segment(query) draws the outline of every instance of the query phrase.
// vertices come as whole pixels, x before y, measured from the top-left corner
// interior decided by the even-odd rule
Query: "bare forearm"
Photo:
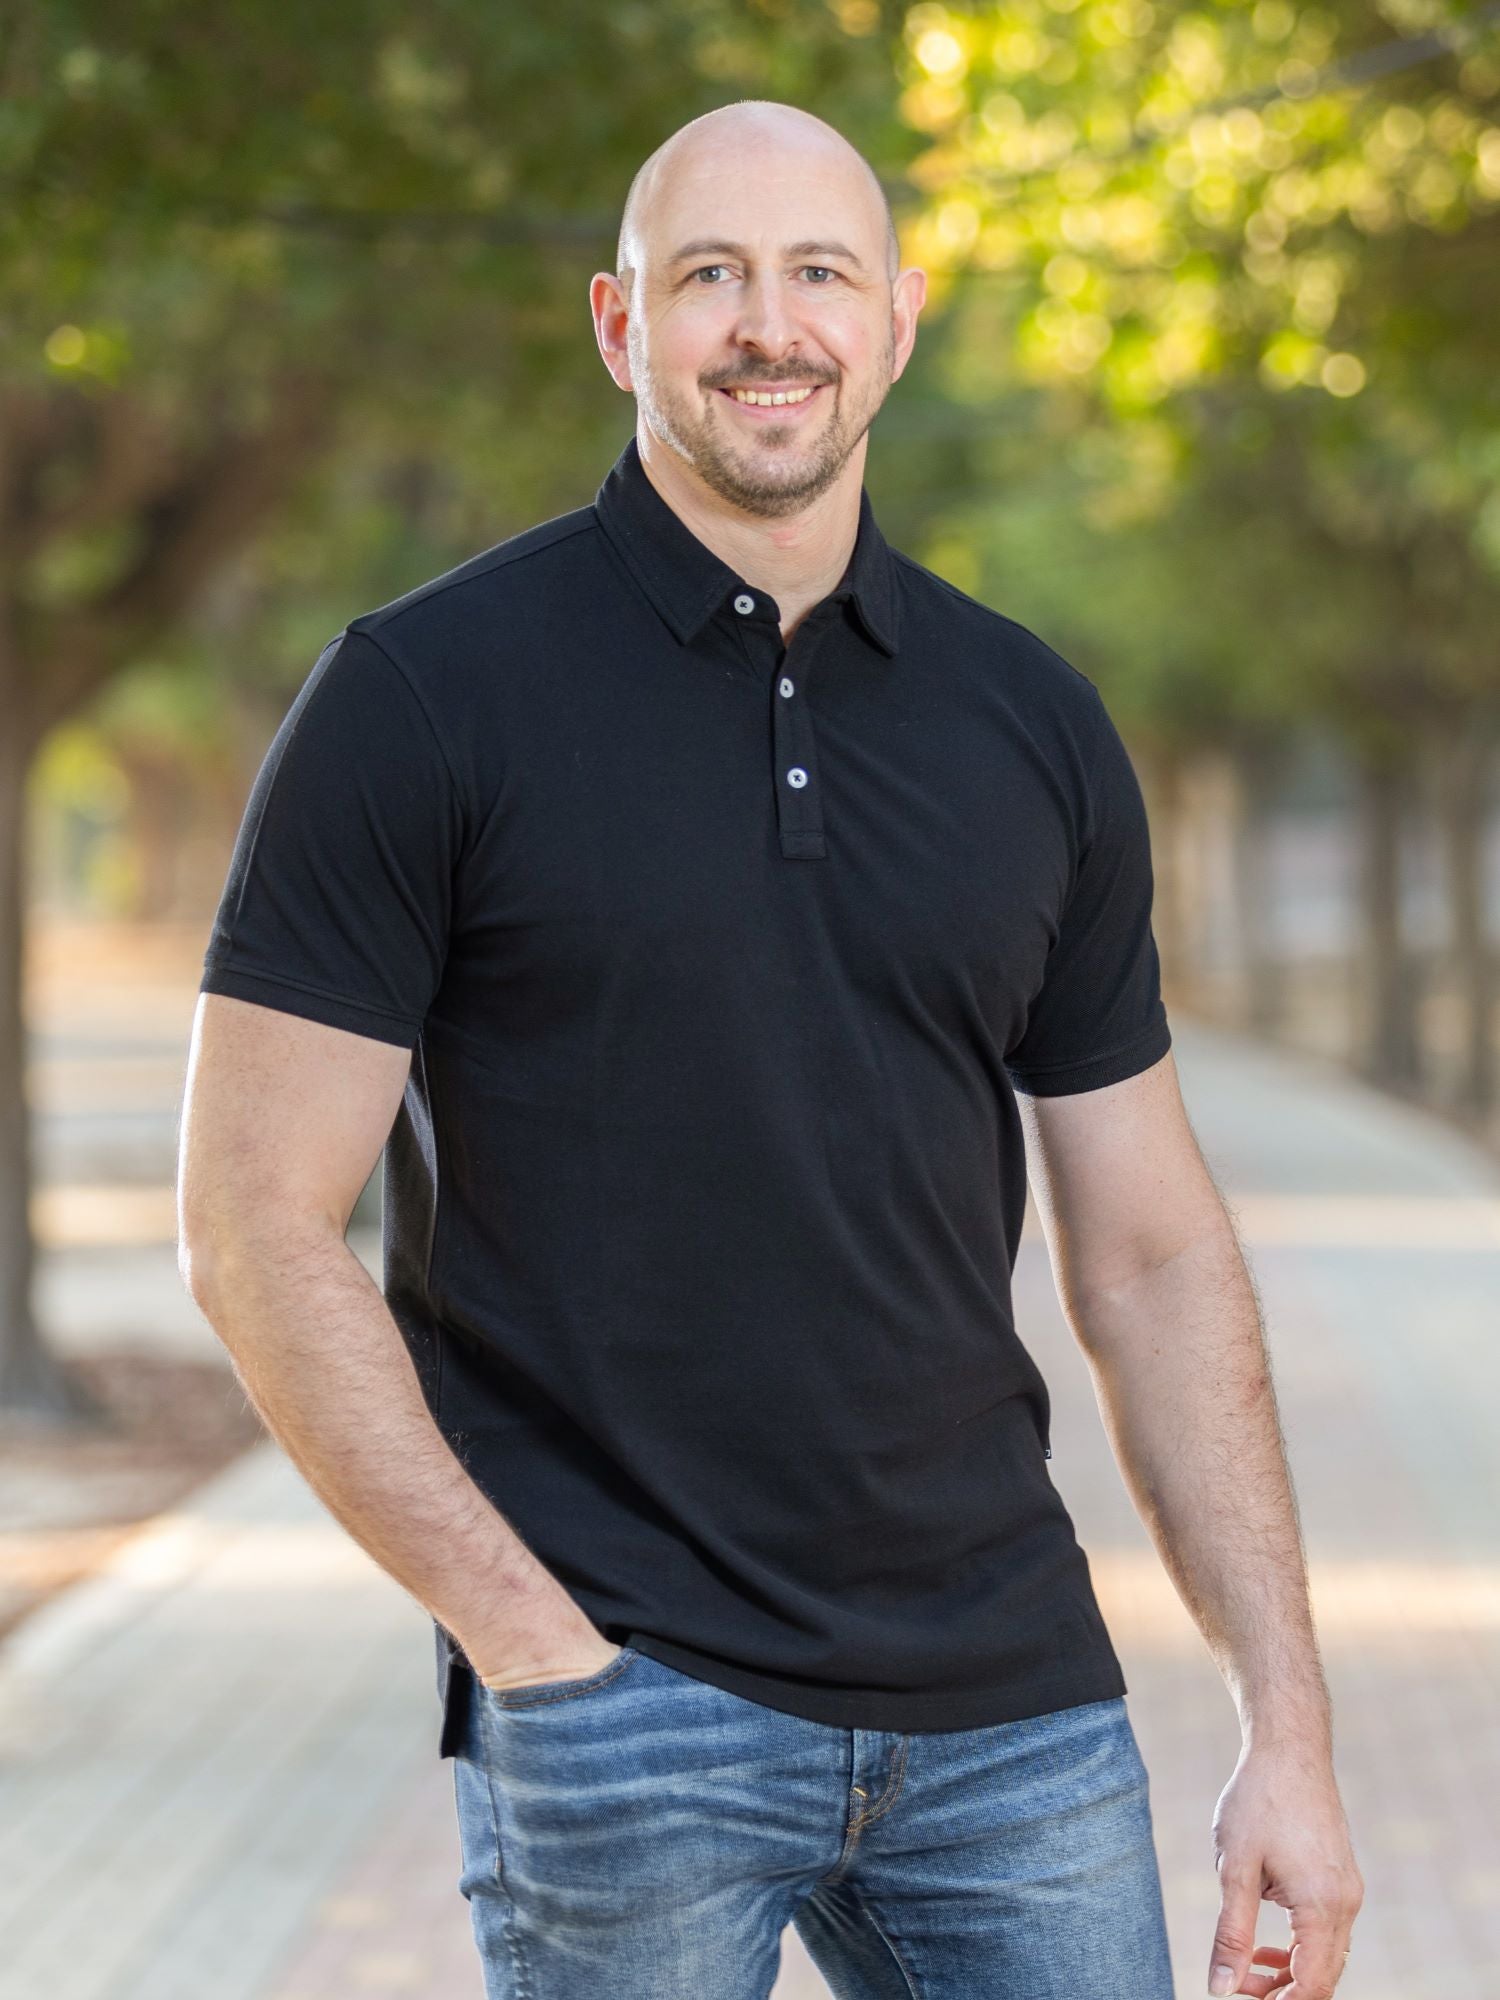
[[[1328,1698],[1312,1624],[1303,1545],[1253,1287],[1227,1220],[1224,1228],[1109,1293],[1088,1295],[1075,1306],[1075,1321],[1093,1372],[1106,1429],[1134,1502],[1234,1696],[1247,1739],[1292,1738],[1330,1748]]]
[[[296,1243],[244,1244],[217,1250],[214,1281],[195,1288],[195,1297],[229,1351],[248,1395],[299,1470],[355,1540],[463,1645],[474,1664],[551,1659],[560,1645],[594,1628],[467,1474],[433,1422],[404,1342],[377,1285],[344,1241],[322,1236]]]

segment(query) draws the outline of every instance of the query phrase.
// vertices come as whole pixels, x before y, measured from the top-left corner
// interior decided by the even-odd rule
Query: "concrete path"
[[[128,1544],[109,1571],[45,1606],[0,1651],[0,2000],[359,2000],[364,1994],[481,2000],[482,1989],[461,1897],[449,1766],[436,1759],[437,1705],[426,1616],[348,1539],[273,1445],[264,1445]],[[1312,1562],[1316,1611],[1334,1700],[1338,1764],[1368,1890],[1340,2000],[1498,2000],[1500,1962],[1500,1456],[1494,1449],[1500,1406],[1500,1168],[1430,1120],[1373,1096],[1312,1061],[1272,1054],[1180,1023],[1176,1056],[1204,1151],[1238,1215],[1265,1303],[1283,1415]],[[1232,1704],[1131,1509],[1102,1432],[1086,1364],[1060,1321],[1041,1240],[1029,1232],[1016,1282],[1020,1324],[1054,1390],[1054,1476],[1073,1513],[1128,1680],[1130,1709],[1149,1769],[1180,1995],[1203,1994],[1217,1902],[1209,1823],[1240,1746]],[[126,1324],[211,1353],[214,1338],[181,1292],[168,1249],[54,1249],[43,1271],[43,1304],[62,1344],[86,1347]],[[825,1992],[790,1931],[774,2000],[808,2000]],[[1259,1941],[1286,1943],[1283,1913],[1264,1905]]]

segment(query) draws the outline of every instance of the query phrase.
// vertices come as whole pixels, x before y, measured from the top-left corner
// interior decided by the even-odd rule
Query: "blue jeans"
[[[719,1689],[626,1647],[599,1672],[582,1679],[493,1691],[475,1681],[454,1769],[467,1897],[489,2000],[766,2000],[778,1971],[781,1932],[792,1923],[837,2000],[1173,2000],[1171,1974],[1146,1772],[1122,1696],[979,1729],[904,1734],[817,1724]]]

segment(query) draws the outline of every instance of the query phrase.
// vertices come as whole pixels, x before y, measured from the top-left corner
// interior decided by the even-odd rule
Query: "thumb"
[[[1260,1912],[1259,1870],[1254,1878],[1224,1869],[1221,1873],[1221,1908],[1211,1956],[1208,1989],[1209,1995],[1222,1996],[1238,1992],[1252,1965],[1256,1923]]]

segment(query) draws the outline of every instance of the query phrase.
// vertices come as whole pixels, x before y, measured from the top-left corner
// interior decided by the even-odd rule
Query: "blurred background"
[[[1434,0],[1008,0],[962,7],[863,0],[562,0],[535,12],[460,0],[258,9],[212,0],[13,0],[0,19],[0,1985],[3,2000],[336,2000],[373,1992],[477,2000],[482,1985],[460,1895],[449,1764],[439,1763],[429,1621],[333,1524],[262,1429],[175,1270],[174,1155],[196,981],[240,813],[269,739],[325,642],[349,619],[536,522],[589,502],[635,422],[598,360],[587,304],[635,168],[678,125],[737,98],[779,98],[827,117],[872,160],[930,290],[914,357],[872,430],[866,482],[889,540],[1043,637],[1097,682],[1130,747],[1152,814],[1157,932],[1188,1110],[1243,1234],[1264,1303],[1335,1712],[1336,1756],[1368,1893],[1340,1993],[1361,2000],[1500,1997],[1500,1453],[1500,1147],[1495,990],[1500,703],[1500,8]],[[1209,1823],[1240,1746],[1231,1702],[1127,1501],[1031,1224],[1016,1279],[1021,1328],[1055,1390],[1054,1472],[1090,1558],[1148,1765],[1180,1992],[1204,1992],[1217,1902]],[[378,1274],[379,1173],[357,1206],[350,1240]],[[824,1993],[790,1932],[776,2000]],[[1258,1941],[1285,1944],[1285,1917],[1266,1904]]]

